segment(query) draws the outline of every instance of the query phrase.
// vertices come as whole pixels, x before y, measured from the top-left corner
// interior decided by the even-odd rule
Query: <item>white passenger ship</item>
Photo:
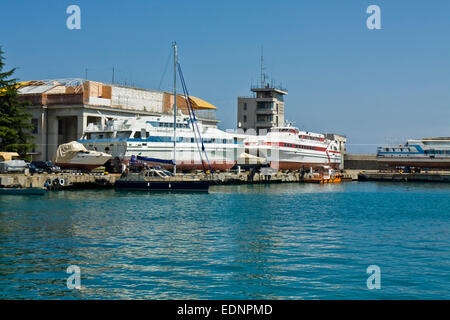
[[[381,162],[386,163],[392,166],[404,166],[428,168],[450,168],[450,140],[449,136],[444,138],[425,138],[417,140],[408,140],[405,145],[389,146],[385,146],[377,148],[377,160]]]
[[[78,142],[82,143],[87,149],[110,153],[114,161],[122,161],[126,164],[134,156],[143,156],[149,161],[167,168],[172,167],[174,158],[173,149],[174,124],[173,115],[162,115],[160,116],[145,116],[133,118],[127,118],[108,120],[105,125],[89,124],[83,136]],[[243,148],[242,142],[233,135],[223,131],[212,125],[203,124],[199,119],[194,125],[188,116],[178,115],[176,126],[176,165],[179,170],[186,171],[198,169],[227,170],[233,167]],[[205,152],[201,152],[202,148],[201,139],[195,135],[192,126],[197,124],[202,137]]]
[[[338,141],[326,139],[324,134],[301,131],[297,128],[289,126],[284,127],[274,127],[264,136],[256,136],[249,138],[245,143],[246,149],[249,153],[266,158],[272,168],[283,170],[293,170],[328,167],[336,169],[340,166],[342,159]]]
[[[188,116],[177,116],[176,166],[180,170],[185,171],[206,169],[219,170],[230,170],[236,163],[238,158],[245,152],[266,159],[272,168],[283,170],[294,170],[326,167],[338,169],[341,163],[341,153],[337,141],[328,139],[322,134],[300,131],[296,128],[288,126],[272,128],[266,135],[256,136],[225,132],[212,125],[206,125],[197,120],[204,146],[205,152],[198,151],[202,148],[200,139],[194,135],[191,122]],[[105,152],[112,155],[112,161],[128,163],[132,156],[138,156],[145,157],[148,162],[160,165],[166,168],[173,168],[173,115],[167,115],[131,118],[115,119],[107,121],[105,125],[89,124],[83,136],[78,142],[82,143],[87,149]]]

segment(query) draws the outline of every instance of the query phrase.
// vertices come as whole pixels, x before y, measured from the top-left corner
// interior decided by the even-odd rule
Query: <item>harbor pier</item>
[[[0,186],[7,187],[19,186],[23,188],[27,188],[31,187],[40,188],[45,187],[50,190],[106,188],[113,188],[116,180],[120,178],[120,174],[98,173],[84,173],[36,174],[32,175],[28,174],[0,174]],[[180,180],[189,175],[201,180],[211,180],[211,185],[253,184],[284,183],[302,183],[304,179],[309,177],[309,173],[303,175],[299,172],[293,171],[280,172],[275,172],[271,174],[264,174],[247,171],[241,172],[223,172],[211,174],[206,174],[202,172],[183,174],[176,174]]]
[[[398,182],[450,182],[450,171],[435,171],[416,173],[385,172],[367,172],[363,171],[358,174],[358,181],[375,181]]]

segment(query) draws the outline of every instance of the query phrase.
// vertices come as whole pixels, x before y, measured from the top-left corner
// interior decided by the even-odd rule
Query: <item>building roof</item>
[[[194,109],[217,109],[215,106],[206,101],[196,97],[190,96],[190,100]]]
[[[45,93],[57,87],[79,87],[81,91],[81,85],[87,80],[79,79],[54,79],[50,80],[35,80],[19,82],[16,85],[18,89],[19,94],[40,94]]]
[[[42,105],[67,104],[69,105],[82,103],[97,106],[105,106],[113,108],[127,109],[139,111],[168,112],[173,106],[173,95],[168,92],[137,88],[80,79],[55,79],[51,80],[37,80],[21,82],[16,84],[20,95],[27,99],[36,105]],[[194,110],[213,111],[217,109],[214,105],[200,98],[194,96],[190,96],[190,101]],[[184,95],[178,94],[179,107],[187,110],[186,101]]]

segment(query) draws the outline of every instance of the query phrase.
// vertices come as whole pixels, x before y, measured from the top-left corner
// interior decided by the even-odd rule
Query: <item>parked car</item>
[[[56,173],[61,171],[61,169],[60,167],[55,165],[50,161],[34,161],[30,164],[32,164],[38,168],[39,168],[48,173]]]
[[[19,154],[15,152],[0,152],[0,173],[20,172],[24,172],[27,167],[27,163],[23,160],[21,160]]]
[[[37,173],[39,174],[44,172],[44,170],[45,169],[39,168],[33,163],[28,163],[27,166],[28,164],[29,172],[32,174]]]

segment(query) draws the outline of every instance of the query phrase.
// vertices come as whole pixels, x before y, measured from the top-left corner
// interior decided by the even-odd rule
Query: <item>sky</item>
[[[391,1],[279,0],[233,0],[221,1],[185,0],[71,1],[60,0],[22,1],[0,0],[0,42],[6,59],[6,69],[18,67],[15,76],[21,80],[64,78],[85,78],[86,68],[89,80],[111,82],[113,66],[116,82],[154,90],[171,90],[171,64],[166,68],[173,40],[178,43],[180,61],[190,94],[208,101],[218,107],[217,114],[222,129],[236,128],[237,97],[251,95],[250,86],[259,80],[261,47],[263,48],[265,73],[288,90],[285,100],[285,117],[302,129],[326,133],[332,132],[346,135],[348,152],[375,153],[377,145],[405,143],[407,139],[450,135],[450,1],[400,0]],[[81,30],[68,30],[66,8],[74,4],[81,8]],[[366,11],[369,5],[379,5],[381,12],[381,30],[368,30],[366,22],[370,15]]]

